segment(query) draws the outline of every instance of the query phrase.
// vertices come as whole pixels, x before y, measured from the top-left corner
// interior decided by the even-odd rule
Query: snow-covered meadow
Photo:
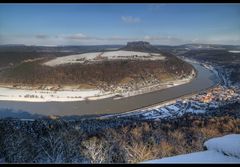
[[[45,62],[44,65],[51,66],[53,67],[59,65],[66,64],[83,63],[87,60],[92,62],[101,60],[106,59],[110,60],[127,59],[133,59],[131,58],[142,60],[164,60],[165,58],[165,57],[158,53],[151,53],[141,52],[129,51],[120,50],[116,51],[100,52],[95,52],[79,54],[66,56],[56,58],[52,60]]]
[[[20,89],[16,89],[0,87],[0,100],[13,101],[21,101],[36,102],[40,102],[59,101],[74,101],[91,100],[95,100],[112,96],[107,93],[103,94],[100,90],[86,89],[88,90],[63,90],[59,91],[47,90],[36,90]]]

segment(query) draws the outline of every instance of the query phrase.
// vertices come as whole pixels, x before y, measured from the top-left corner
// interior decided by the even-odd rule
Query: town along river
[[[120,113],[130,111],[144,107],[150,106],[159,103],[175,99],[175,98],[190,94],[195,93],[208,88],[212,86],[217,83],[217,78],[215,74],[211,71],[200,65],[195,63],[191,63],[197,71],[197,76],[189,83],[165,89],[153,92],[143,94],[125,98],[114,100],[113,97],[104,99],[91,101],[65,102],[30,102],[8,101],[0,101],[0,108],[8,108],[16,110],[21,110],[26,111],[33,114],[48,115],[70,116],[71,115],[81,115],[104,114],[109,114]],[[5,116],[1,115],[0,118]]]

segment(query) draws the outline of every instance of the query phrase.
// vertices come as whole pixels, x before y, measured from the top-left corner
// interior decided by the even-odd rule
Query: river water
[[[28,112],[32,114],[49,115],[58,115],[62,116],[79,115],[105,114],[119,113],[129,111],[148,106],[158,103],[170,100],[175,98],[193,93],[195,93],[208,88],[212,86],[217,83],[217,78],[215,74],[211,71],[200,65],[195,63],[191,63],[198,72],[198,76],[189,83],[157,91],[140,95],[138,95],[121,99],[115,100],[112,98],[113,97],[94,101],[65,102],[30,102],[8,101],[0,101],[0,108],[10,108],[16,110],[23,110]]]

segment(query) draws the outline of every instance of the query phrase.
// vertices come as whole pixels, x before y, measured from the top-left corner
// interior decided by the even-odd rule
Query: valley
[[[148,48],[143,52],[121,50],[102,52],[93,52],[74,55],[63,56],[55,58],[46,57],[24,60],[18,64],[1,71],[0,75],[1,79],[0,88],[1,89],[0,100],[25,101],[39,102],[62,101],[71,101],[94,100],[110,97],[127,97],[150,92],[160,90],[190,82],[195,76],[195,70],[188,64],[172,55],[165,53],[165,56],[158,52],[149,52]],[[141,42],[136,42],[134,47],[141,47]],[[128,49],[128,44],[127,46],[122,49]],[[132,42],[129,46],[133,46]]]
[[[140,163],[149,164],[178,164],[207,164],[220,163],[227,164],[240,163],[240,21],[240,4],[234,3],[215,4],[195,3],[190,4],[150,3],[125,4],[74,3],[53,3],[49,4],[41,3],[34,4],[30,3],[16,4],[5,3],[0,5],[0,164],[136,164]]]

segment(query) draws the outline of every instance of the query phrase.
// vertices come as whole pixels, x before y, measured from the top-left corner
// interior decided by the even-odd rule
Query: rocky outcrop
[[[126,46],[122,48],[121,49],[121,50],[134,51],[149,52],[154,52],[159,53],[160,50],[153,46],[148,42],[142,41],[136,41],[132,42],[128,42]]]

